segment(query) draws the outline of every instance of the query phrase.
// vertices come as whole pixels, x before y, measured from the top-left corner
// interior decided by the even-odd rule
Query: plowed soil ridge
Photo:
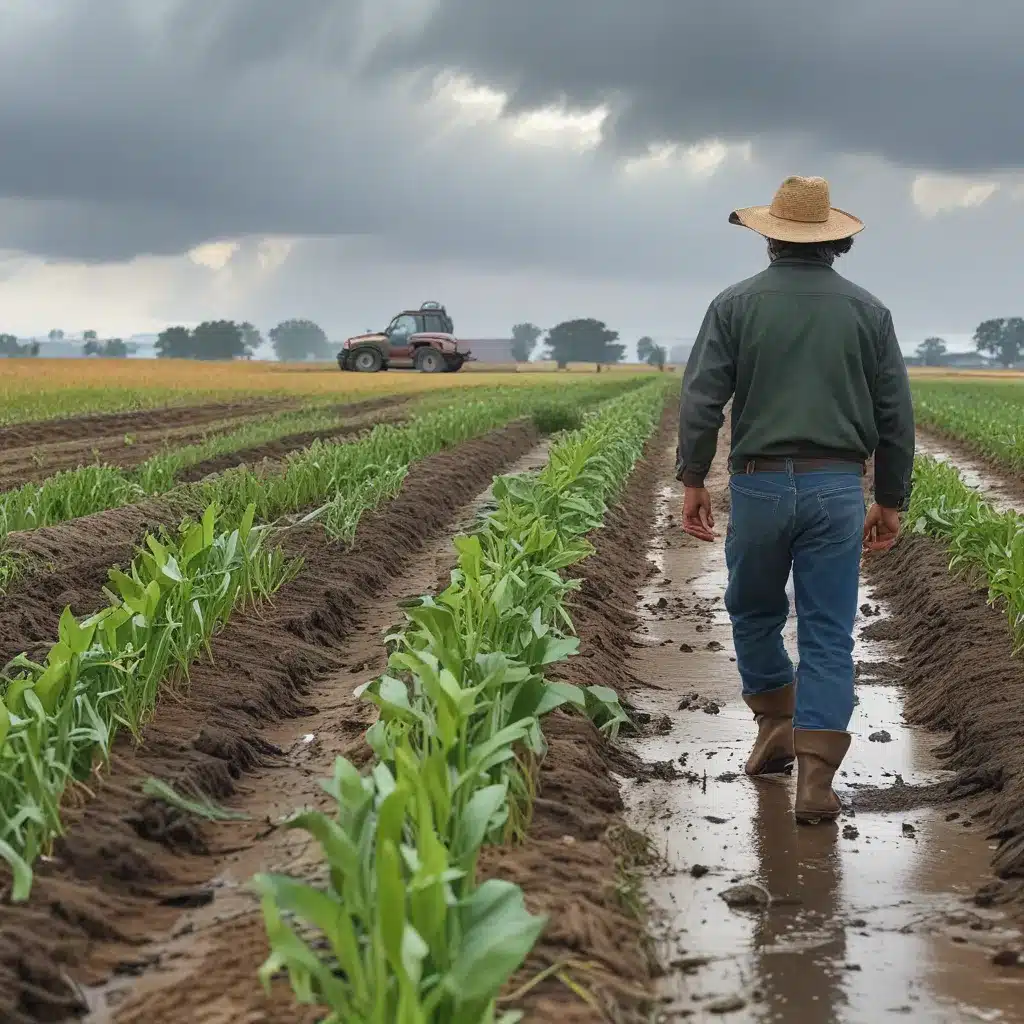
[[[545,720],[544,732],[550,746],[540,769],[538,794],[528,840],[523,846],[484,850],[480,865],[485,874],[509,879],[524,887],[531,910],[550,915],[550,923],[516,981],[524,985],[541,970],[560,963],[591,964],[589,971],[570,966],[565,972],[595,998],[601,1010],[588,1006],[565,983],[552,978],[535,987],[520,1003],[528,1021],[563,1024],[647,1021],[654,966],[646,947],[643,922],[623,900],[621,887],[633,860],[631,837],[624,823],[624,805],[612,772],[626,773],[626,758],[586,720],[558,711]],[[624,668],[638,623],[635,606],[648,572],[647,547],[655,524],[656,488],[663,469],[660,458],[675,427],[675,410],[667,410],[620,498],[593,539],[597,552],[575,570],[584,583],[572,603],[571,613],[581,641],[581,655],[558,667],[557,677],[581,686],[609,685],[622,696],[643,685]]]
[[[943,791],[942,798],[977,797],[980,803],[971,816],[987,823],[997,847],[991,864],[999,882],[983,889],[982,899],[1024,900],[1024,664],[1012,655],[1013,643],[1005,616],[987,604],[986,594],[968,579],[948,572],[949,553],[942,545],[928,538],[907,535],[886,558],[865,560],[865,573],[877,596],[888,604],[892,612],[884,637],[898,642],[903,652],[902,678],[906,685],[904,712],[910,722],[953,734],[936,752],[958,776]]]
[[[300,859],[292,868],[304,874],[301,853],[257,820],[224,836],[138,800],[132,784],[146,774],[196,783],[216,798],[247,808],[295,807],[338,750],[361,764],[370,755],[361,738],[373,709],[350,695],[353,685],[384,667],[381,630],[400,616],[392,600],[421,592],[412,553],[420,548],[442,584],[451,558],[446,538],[424,548],[431,535],[442,539],[462,496],[478,493],[487,482],[481,453],[469,461],[470,444],[414,467],[400,497],[365,522],[352,552],[330,552],[313,530],[303,545],[316,559],[261,620],[233,622],[215,642],[216,666],[202,666],[181,706],[165,704],[149,730],[146,747],[123,756],[96,799],[85,807],[27,910],[36,915],[0,924],[0,1009],[4,993],[18,993],[13,1022],[38,1022],[80,1012],[80,1002],[64,971],[85,983],[114,972],[142,976],[116,1004],[116,1024],[166,1024],[184,1018],[219,1024],[243,1019],[292,1024],[318,1019],[316,1011],[297,1009],[287,985],[276,985],[269,1001],[260,994],[253,975],[267,946],[258,912],[229,891],[211,904],[209,913],[160,906],[160,899],[195,907],[214,897],[209,884],[216,862],[205,851],[249,865],[257,845],[275,844],[275,856]],[[640,923],[620,896],[622,864],[628,862],[619,792],[610,774],[620,757],[587,720],[559,713],[546,722],[549,751],[539,775],[539,795],[527,845],[486,852],[484,870],[522,883],[531,909],[552,914],[551,924],[516,983],[526,981],[549,964],[558,964],[602,1006],[588,1006],[562,982],[552,978],[528,993],[526,1020],[545,1022],[642,1021],[651,976]],[[647,570],[646,551],[661,460],[669,417],[596,537],[597,553],[579,567],[583,585],[572,612],[584,645],[560,675],[581,685],[601,683],[629,689],[639,684],[621,670],[636,623],[631,610]],[[174,927],[171,942],[141,945]],[[256,867],[266,868],[268,850],[256,849]],[[416,533],[424,514],[437,528]],[[281,715],[309,712],[291,726]],[[449,552],[436,565],[430,548]],[[516,450],[533,444],[527,429]],[[149,985],[147,970],[161,975]]]
[[[175,424],[124,430],[119,433],[92,435],[83,424],[72,439],[53,442],[33,441],[0,449],[0,490],[9,490],[30,482],[39,482],[60,471],[97,463],[129,469],[170,448],[179,448],[237,430],[243,422],[265,418],[291,407],[258,403],[254,405],[242,404],[221,409],[205,406],[173,412],[191,412],[191,417]],[[199,479],[203,475],[244,462],[294,450],[318,436],[336,436],[337,429],[321,432],[296,433],[261,446],[244,449],[224,455],[206,462],[199,476],[189,474],[188,479]],[[323,411],[346,417],[346,423],[365,422],[362,418],[383,410],[397,410],[410,401],[412,396],[389,397],[351,404],[326,406]],[[125,436],[131,435],[132,443],[126,445]]]
[[[9,534],[7,544],[26,558],[26,573],[0,595],[0,666],[21,652],[31,652],[51,643],[61,611],[69,605],[77,616],[91,614],[106,603],[101,591],[107,580],[109,568],[126,566],[145,535],[161,527],[174,528],[184,516],[201,512],[199,501],[185,489],[129,506],[106,510],[49,527]],[[319,436],[351,437],[371,428],[377,419],[361,417]],[[215,460],[223,470],[255,460],[255,448]],[[300,450],[312,442],[308,435],[296,435],[289,450]],[[260,446],[261,459],[269,458],[273,445]],[[277,453],[282,456],[286,453],[283,447]]]
[[[445,529],[465,495],[477,494],[494,475],[538,442],[532,424],[518,423],[414,464],[398,497],[365,519],[350,551],[328,544],[318,525],[286,535],[288,552],[306,559],[301,574],[280,592],[273,606],[232,620],[213,643],[214,661],[195,668],[188,692],[162,702],[139,748],[120,741],[111,773],[91,786],[97,795],[77,810],[69,809],[67,837],[57,844],[52,861],[40,866],[31,902],[5,908],[0,921],[0,1020],[14,1024],[63,1020],[87,1009],[77,985],[104,976],[108,969],[137,970],[127,952],[175,919],[189,899],[203,899],[202,891],[182,894],[182,887],[208,880],[209,863],[200,856],[209,848],[204,831],[183,815],[139,797],[138,782],[151,775],[168,781],[184,792],[199,790],[221,801],[231,796],[245,774],[283,754],[260,735],[267,725],[313,712],[306,698],[315,679],[341,666],[341,652],[366,600],[402,571],[404,561]],[[367,723],[352,723],[356,739]]]
[[[351,436],[381,423],[400,424],[407,418],[401,408],[410,398],[403,398],[394,409],[380,414],[376,413],[355,417],[329,430],[309,431],[283,436],[267,443],[238,450],[197,463],[179,476],[179,483],[197,482],[208,476],[242,465],[252,465],[265,460],[280,460],[290,453],[302,450],[318,440],[328,441]]]
[[[236,418],[246,418],[301,406],[296,398],[254,397],[239,402],[214,402],[191,406],[172,406],[160,409],[113,413],[84,414],[71,417],[14,424],[0,427],[0,451],[7,452],[26,446],[34,447],[63,441],[78,440],[84,435],[96,438],[207,423]]]

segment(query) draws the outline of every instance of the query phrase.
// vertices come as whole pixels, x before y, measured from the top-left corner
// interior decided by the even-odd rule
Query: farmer
[[[913,414],[907,374],[888,308],[832,269],[833,260],[849,251],[864,223],[830,204],[828,183],[822,178],[788,177],[769,206],[736,210],[729,219],[766,237],[770,265],[763,272],[722,292],[710,305],[683,377],[677,473],[684,486],[683,526],[687,533],[705,542],[715,539],[712,505],[705,481],[714,457],[725,405],[731,398],[730,513],[725,545],[728,579],[726,597],[745,702],[753,713],[759,731],[745,771],[752,776],[787,772],[797,759],[796,819],[803,824],[835,819],[843,808],[831,785],[851,742],[848,726],[854,706],[853,627],[856,612],[861,551],[888,551],[900,531],[900,512],[909,496],[915,442]],[[790,610],[786,589],[791,571],[795,590],[799,660],[795,673],[781,635]],[[874,502],[865,513],[862,479],[868,457],[874,455]]]

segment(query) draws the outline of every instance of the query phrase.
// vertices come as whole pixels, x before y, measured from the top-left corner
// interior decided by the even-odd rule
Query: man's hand
[[[683,515],[683,528],[686,533],[700,540],[709,542],[715,540],[714,525],[714,520],[709,492],[703,487],[685,487],[684,492]]]
[[[868,510],[865,519],[863,539],[863,544],[865,552],[882,552],[891,549],[895,542],[900,530],[900,515],[897,509],[885,508],[874,502]]]

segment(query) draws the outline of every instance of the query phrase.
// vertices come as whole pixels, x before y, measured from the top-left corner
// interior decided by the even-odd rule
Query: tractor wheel
[[[446,372],[458,372],[462,367],[464,363],[464,359],[457,356],[455,357],[448,357],[445,361],[445,368]]]
[[[445,360],[441,354],[433,348],[426,347],[420,349],[416,354],[414,360],[414,366],[418,371],[426,373],[433,373],[444,372],[446,368]]]
[[[350,364],[355,371],[360,372],[377,372],[381,370],[383,365],[383,359],[381,354],[378,350],[371,348],[363,348],[356,351],[350,358]]]

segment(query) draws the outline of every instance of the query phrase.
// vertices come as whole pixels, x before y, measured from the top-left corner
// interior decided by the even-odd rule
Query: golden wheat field
[[[596,371],[593,364],[572,365],[559,373],[553,362],[516,365],[473,364],[457,374],[424,374],[411,371],[392,371],[375,374],[341,373],[334,364],[289,364],[262,362],[201,362],[186,360],[9,359],[0,361],[0,423],[12,423],[86,413],[129,410],[267,395],[307,396],[313,401],[343,401],[376,394],[402,394],[454,388],[539,383],[549,377],[552,385],[568,376],[591,375]],[[650,368],[626,364],[604,372],[627,373],[654,373]]]

